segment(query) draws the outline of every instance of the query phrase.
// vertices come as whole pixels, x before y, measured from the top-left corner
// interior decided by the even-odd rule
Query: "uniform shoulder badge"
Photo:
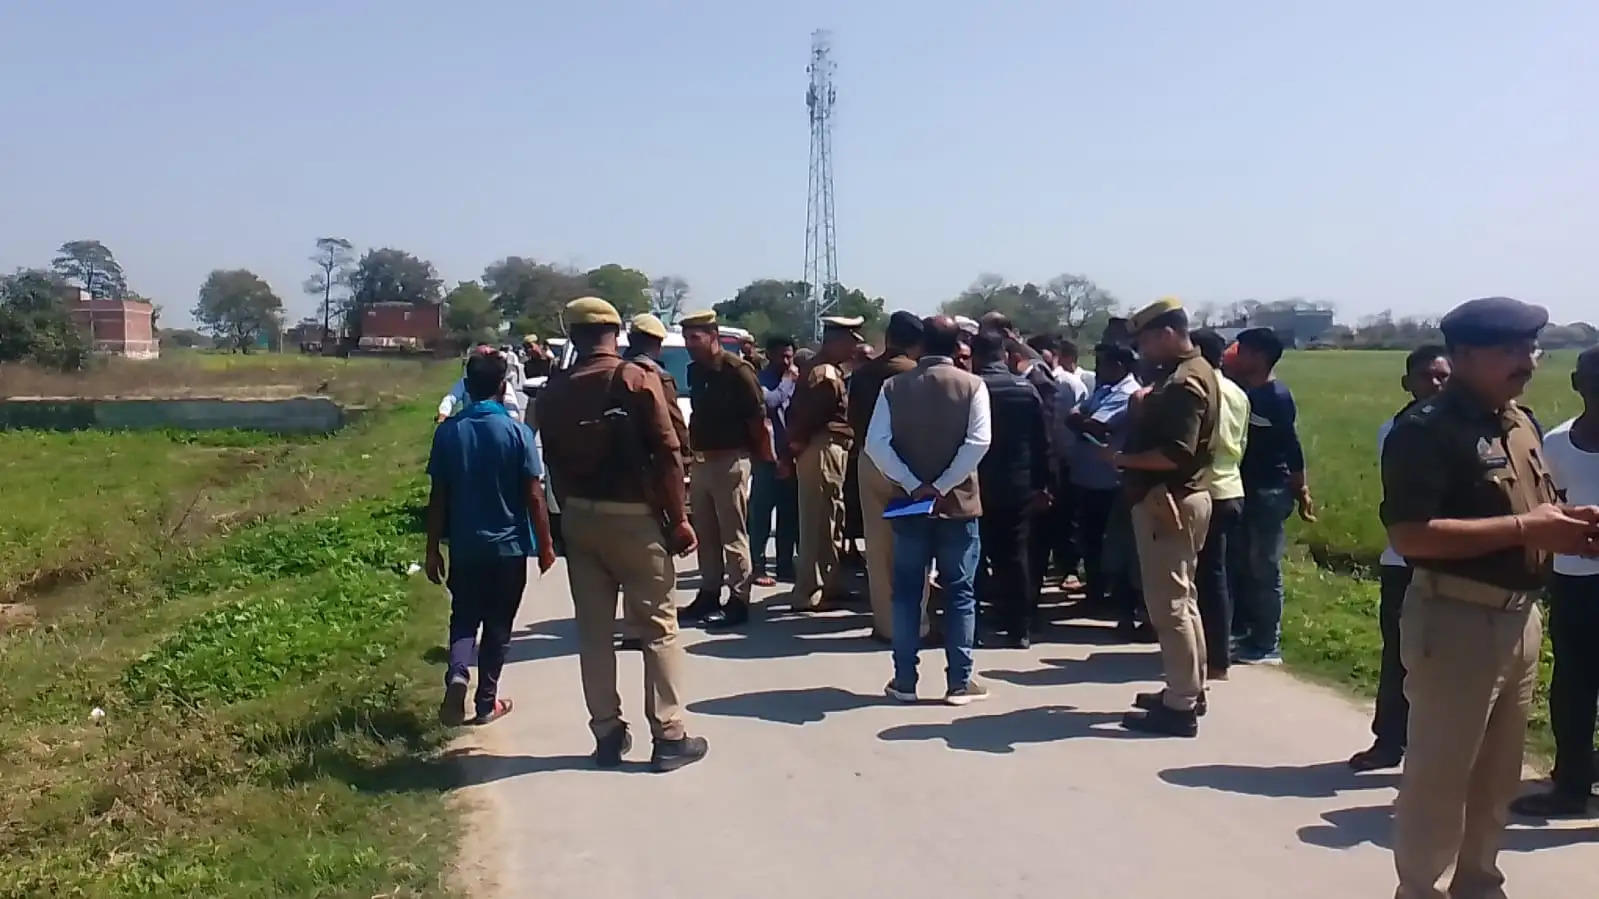
[[[837,367],[829,363],[821,363],[812,367],[809,382],[813,385],[826,381],[842,381],[842,374]]]

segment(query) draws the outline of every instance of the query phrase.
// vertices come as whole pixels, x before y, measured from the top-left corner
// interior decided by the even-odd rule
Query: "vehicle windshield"
[[[658,362],[671,374],[676,381],[680,392],[686,392],[688,384],[688,368],[690,357],[686,347],[675,346],[663,348]]]

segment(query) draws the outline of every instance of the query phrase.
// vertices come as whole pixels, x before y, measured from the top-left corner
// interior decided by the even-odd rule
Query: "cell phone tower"
[[[832,121],[836,92],[833,81],[836,67],[831,54],[831,34],[824,29],[812,32],[811,54],[807,70],[810,77],[806,98],[810,128],[809,174],[804,282],[808,285],[809,295],[806,300],[810,310],[816,339],[820,338],[822,331],[821,318],[829,314],[839,299],[834,210],[832,152]]]

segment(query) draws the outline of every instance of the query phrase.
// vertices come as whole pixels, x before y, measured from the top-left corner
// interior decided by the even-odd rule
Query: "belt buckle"
[[[697,463],[706,463],[706,455],[702,452],[695,452],[693,455],[693,461]]]

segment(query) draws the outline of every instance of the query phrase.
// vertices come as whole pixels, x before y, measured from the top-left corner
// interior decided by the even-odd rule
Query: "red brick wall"
[[[363,313],[361,333],[363,337],[412,338],[428,344],[442,335],[442,307],[437,305],[381,304],[367,307]]]
[[[79,301],[71,313],[74,320],[87,331],[96,351],[139,356],[153,355],[157,350],[153,328],[153,307],[151,303],[94,299]]]

